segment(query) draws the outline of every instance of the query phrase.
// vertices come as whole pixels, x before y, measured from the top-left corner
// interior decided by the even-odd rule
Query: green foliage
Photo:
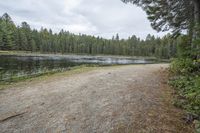
[[[30,48],[32,52],[36,52],[37,49],[35,41],[32,39],[30,43],[31,47],[32,48]]]
[[[1,18],[0,21],[1,19],[0,24],[0,39],[1,37],[0,42],[0,50],[11,50],[15,47],[14,38],[14,33],[16,29],[16,28],[10,17],[6,12]]]
[[[185,109],[194,114],[198,115],[200,120],[200,117],[200,69],[200,26],[198,27],[200,23],[200,0],[167,0],[169,1],[161,0],[121,0],[124,2],[129,2],[136,5],[141,7],[146,12],[149,19],[153,28],[158,31],[166,31],[171,30],[177,38],[183,30],[187,30],[189,34],[185,36],[181,36],[177,39],[178,49],[178,59],[174,59],[171,64],[170,69],[173,75],[173,77],[170,82],[173,87],[176,88],[178,97],[176,103],[177,106]],[[161,50],[164,55],[166,57],[170,56],[169,51],[165,52]],[[200,126],[197,127],[198,133]],[[162,47],[166,47],[163,44]]]
[[[192,53],[191,51],[192,55],[191,53],[192,57],[197,58],[199,59],[200,53],[200,26],[199,24],[196,28],[195,26],[196,33],[197,31],[197,36],[196,36],[194,40],[193,38],[192,47]]]
[[[175,105],[182,108],[186,110],[195,116],[199,116],[197,118],[199,121],[200,117],[200,60],[196,59],[196,53],[192,53],[196,50],[196,47],[192,47],[190,44],[190,48],[188,48],[189,43],[188,38],[187,36],[184,36],[180,38],[178,52],[179,58],[173,60],[170,66],[170,70],[173,76],[172,77],[170,81],[170,84],[176,89],[177,97],[175,101]],[[197,42],[197,39],[192,41]]]
[[[179,98],[177,104],[181,107],[194,114],[200,115],[200,77],[198,76],[177,76],[177,77],[172,79],[170,82],[171,85],[176,88],[176,89],[178,93],[178,97],[176,98]]]
[[[184,36],[180,36],[177,40],[177,45],[178,43],[177,47],[178,57],[181,58],[186,58],[191,57],[192,50],[191,52],[191,46],[190,37],[186,35],[182,35]]]
[[[172,30],[172,32],[176,35],[178,35],[182,30],[189,29],[193,20],[195,20],[194,14],[197,14],[199,17],[199,11],[195,11],[196,4],[197,5],[199,5],[199,1],[197,0],[151,0],[120,0],[127,3],[128,2],[136,5],[142,7],[142,8],[146,13],[148,18],[151,23],[151,25],[155,30],[160,31],[165,31]],[[194,2],[197,1],[197,3]]]
[[[183,36],[178,38],[178,56],[179,58],[173,60],[170,66],[170,70],[172,74],[172,77],[169,83],[172,87],[176,89],[176,101],[175,99],[174,103],[176,106],[184,109],[195,116],[198,116],[194,119],[197,119],[196,123],[199,123],[200,117],[200,60],[197,58],[199,54],[197,51],[198,47],[197,47],[200,42],[198,37],[191,42],[190,43],[189,36]],[[196,126],[197,132],[199,131],[200,127],[200,126]]]
[[[155,57],[168,59],[176,56],[176,50],[177,52],[176,44],[176,40],[174,40],[168,35],[162,38],[156,37],[149,35],[143,40],[133,35],[127,39],[120,39],[118,34],[111,39],[105,39],[98,37],[91,36],[82,34],[76,35],[66,31],[62,30],[58,33],[53,33],[51,29],[49,30],[43,28],[39,31],[31,29],[29,25],[25,22],[22,22],[21,26],[16,27],[12,21],[12,20],[7,13],[0,21],[0,50],[15,50],[30,51],[46,53],[59,53],[66,54],[70,53],[85,54],[94,54],[92,55],[98,54],[117,55],[140,56],[155,56]]]
[[[195,121],[194,124],[195,122],[196,133],[200,133],[200,121]]]
[[[199,66],[199,63],[197,63],[193,60],[190,58],[179,58],[177,59],[173,59],[173,60],[170,66],[170,69],[172,73],[180,75],[180,74],[183,75],[187,75],[189,74],[197,71]]]

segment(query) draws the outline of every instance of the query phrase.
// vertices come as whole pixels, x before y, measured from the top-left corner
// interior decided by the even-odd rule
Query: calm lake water
[[[71,67],[83,65],[95,65],[93,64],[100,65],[116,65],[135,64],[146,64],[155,63],[155,60],[136,59],[128,58],[111,57],[97,56],[76,56],[72,55],[60,56],[53,55],[49,56],[26,56],[6,55],[0,55],[0,81],[2,81],[11,80],[15,78],[32,76],[50,72],[64,71],[70,69]]]

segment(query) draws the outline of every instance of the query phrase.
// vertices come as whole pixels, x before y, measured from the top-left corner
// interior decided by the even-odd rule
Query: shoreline
[[[34,81],[32,82],[37,82],[43,80],[44,80],[58,76],[69,76],[82,73],[98,69],[104,67],[102,66],[90,66],[83,65],[79,66],[76,66],[64,71],[50,72],[37,75],[30,76],[26,77],[23,77],[17,78],[12,81],[4,81],[0,82],[0,90],[6,89],[13,86],[17,86],[24,83],[30,82]]]
[[[10,55],[25,56],[48,56],[52,57],[50,56],[65,57],[75,57],[73,56],[80,57],[78,56],[83,57],[89,57],[104,58],[116,58],[131,59],[142,59],[159,60],[155,57],[147,57],[137,56],[133,56],[117,55],[95,55],[74,53],[69,53],[65,54],[57,53],[53,54],[55,53],[42,53],[38,52],[22,51],[4,51],[0,50],[0,55]],[[165,60],[167,59],[162,59]]]

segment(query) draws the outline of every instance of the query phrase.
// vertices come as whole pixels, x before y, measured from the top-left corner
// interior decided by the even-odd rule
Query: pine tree
[[[67,31],[61,30],[59,34],[53,33],[51,29],[49,30],[43,28],[39,31],[31,29],[28,23],[22,22],[21,26],[15,26],[8,14],[3,16],[3,19],[0,19],[0,50],[17,50],[37,52],[38,51],[45,53],[61,53],[65,54],[70,53],[96,54],[103,54],[120,55],[143,56],[155,56],[159,58],[168,58],[172,57],[176,55],[176,41],[172,40],[169,35],[162,38],[155,38],[154,36],[148,35],[146,39],[142,40],[134,35],[128,39],[120,39],[118,34],[111,39],[104,39],[100,37],[96,37],[82,34],[76,35],[71,33]]]
[[[24,32],[21,28],[19,32],[20,42],[20,47],[21,45],[20,50],[28,51],[29,50],[28,45],[28,40],[25,32]]]
[[[3,48],[3,32],[2,27],[3,29],[1,17],[0,19],[0,50],[4,49]]]
[[[31,50],[32,52],[36,52],[37,49],[35,41],[32,39],[31,40],[30,44],[31,46]]]
[[[4,50],[4,49],[11,50],[13,49],[15,45],[14,40],[14,33],[16,29],[15,30],[15,26],[10,16],[6,13],[1,17],[1,26],[2,42],[1,49]]]
[[[200,1],[198,0],[150,0],[122,0],[122,1],[127,3],[128,2],[135,4],[143,8],[146,12],[153,28],[158,31],[166,31],[172,29],[174,34],[175,35],[179,35],[180,31],[187,30],[191,37],[195,36],[196,33],[195,28],[196,25],[199,25],[200,21]]]
[[[25,41],[23,42],[25,47],[26,44],[26,50],[31,51],[31,44],[30,46],[32,38],[31,35],[31,29],[28,23],[26,22],[22,22],[21,25],[21,32],[24,32],[22,33],[23,39],[26,39],[22,41]]]

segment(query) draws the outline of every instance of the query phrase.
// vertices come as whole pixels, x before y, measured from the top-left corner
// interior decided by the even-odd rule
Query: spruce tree
[[[2,46],[1,44],[2,50],[7,49],[7,50],[11,50],[15,47],[14,38],[14,33],[16,30],[15,24],[13,22],[10,16],[6,13],[1,17],[1,25],[2,41]]]

